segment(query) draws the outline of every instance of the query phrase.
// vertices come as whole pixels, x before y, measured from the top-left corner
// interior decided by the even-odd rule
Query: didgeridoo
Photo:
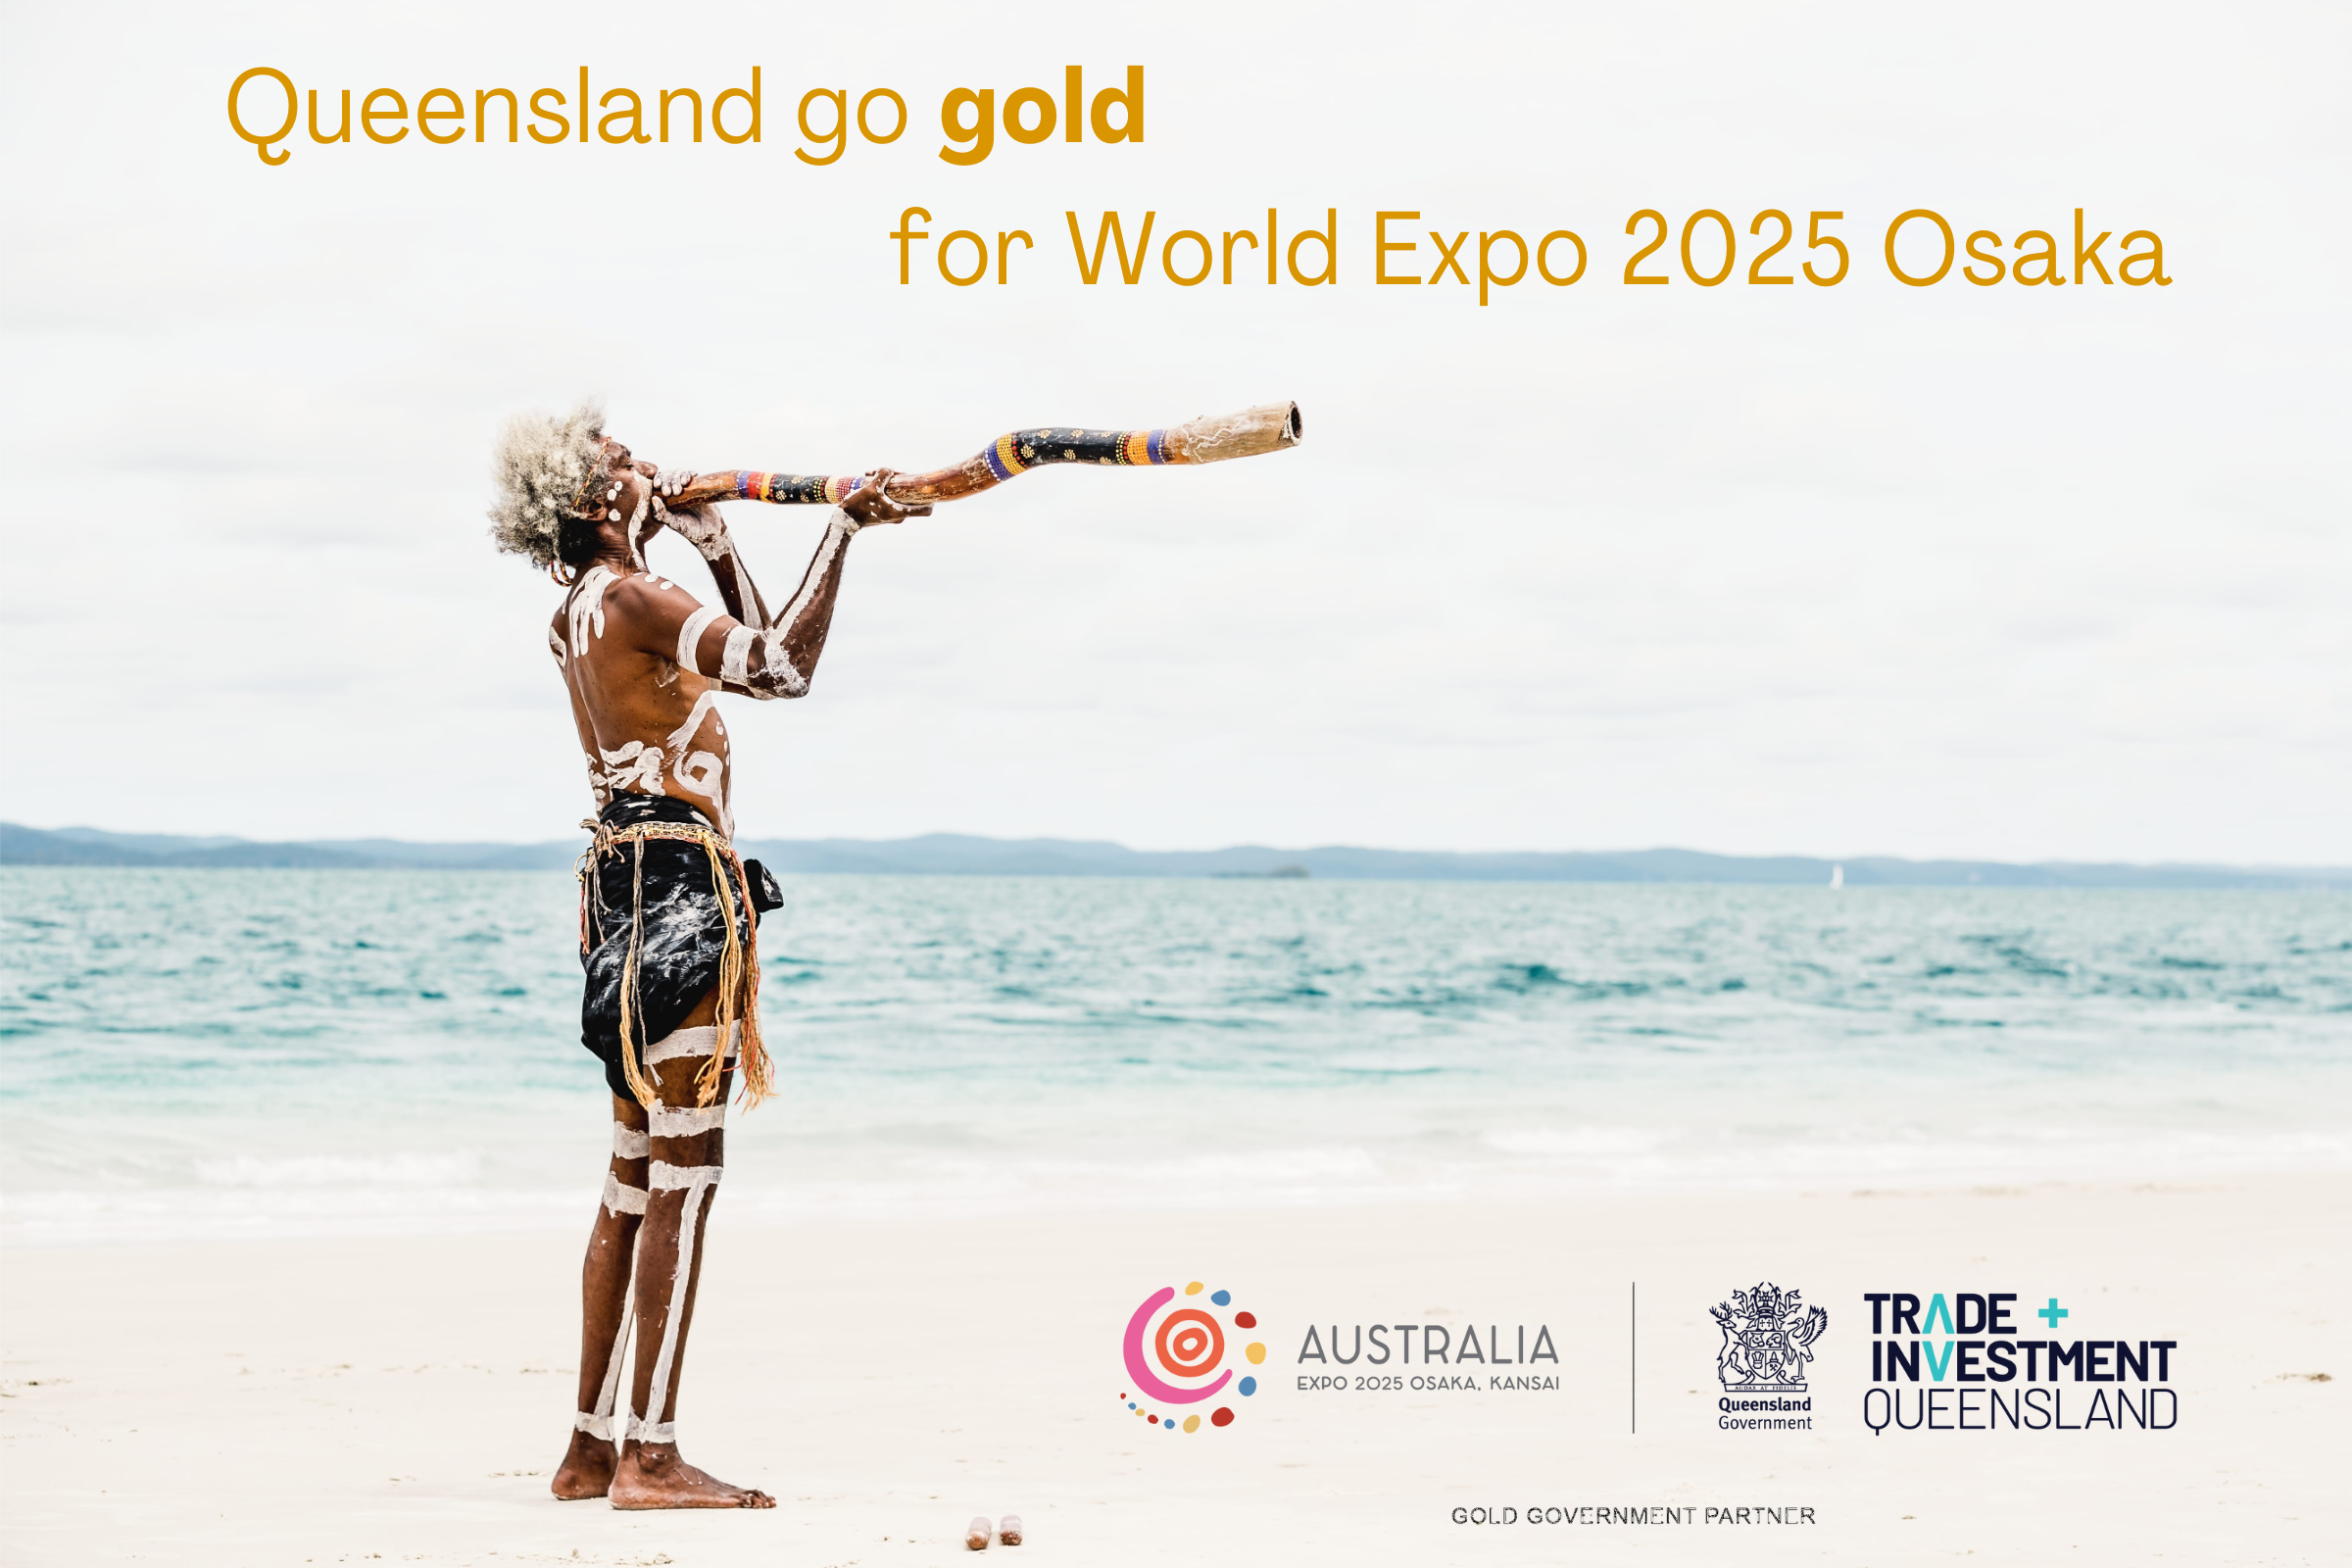
[[[1298,444],[1302,437],[1302,420],[1296,403],[1277,403],[1219,416],[1203,416],[1164,429],[1134,430],[1048,427],[1010,432],[959,465],[921,473],[896,473],[887,484],[888,500],[902,506],[924,506],[978,494],[1034,467],[1070,463],[1109,466],[1150,466],[1210,463],[1270,453]],[[839,504],[868,476],[815,476],[738,470],[702,474],[666,501],[674,507],[741,499],[782,504]]]

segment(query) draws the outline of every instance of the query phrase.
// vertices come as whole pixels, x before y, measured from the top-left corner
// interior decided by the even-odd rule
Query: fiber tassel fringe
[[[630,936],[620,982],[620,1024],[623,1073],[635,1099],[649,1108],[659,1103],[659,1092],[639,1062],[646,1043],[638,1040],[639,974],[642,952],[642,846],[648,838],[700,843],[709,860],[713,892],[727,927],[718,980],[713,1053],[697,1075],[698,1103],[707,1106],[715,1100],[725,1068],[727,1048],[741,1024],[742,1105],[755,1107],[773,1093],[772,1067],[759,1028],[757,933],[748,875],[733,846],[708,827],[650,821],[613,830],[592,823],[596,836],[578,867],[582,885],[581,938],[583,953],[589,948],[588,906],[596,866],[605,854],[631,844],[633,904]],[[742,891],[744,919],[739,925],[727,883],[731,871],[734,886]]]

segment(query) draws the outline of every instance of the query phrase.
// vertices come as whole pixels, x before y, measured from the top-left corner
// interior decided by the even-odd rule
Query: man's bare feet
[[[990,1544],[993,1533],[991,1522],[984,1516],[975,1516],[967,1526],[964,1541],[967,1550],[983,1550]]]
[[[774,1508],[774,1499],[764,1493],[721,1483],[682,1459],[674,1446],[636,1444],[623,1454],[608,1489],[612,1504],[616,1509],[718,1508]]]
[[[606,1495],[611,1488],[616,1465],[615,1449],[612,1443],[575,1430],[569,1446],[551,1483],[551,1491],[560,1500],[582,1500]]]

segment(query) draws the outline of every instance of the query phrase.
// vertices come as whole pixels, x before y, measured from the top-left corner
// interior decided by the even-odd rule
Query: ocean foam
[[[728,1122],[729,1220],[999,1210],[1215,1208],[1596,1192],[2002,1185],[2352,1169],[2352,900],[2340,895],[1451,885],[1210,883],[803,877],[761,930],[766,1016],[787,1094]],[[0,1242],[579,1227],[593,1214],[610,1155],[612,1110],[599,1066],[577,1044],[578,967],[571,881],[541,874],[2,870],[0,1017],[10,1136],[0,1147]]]

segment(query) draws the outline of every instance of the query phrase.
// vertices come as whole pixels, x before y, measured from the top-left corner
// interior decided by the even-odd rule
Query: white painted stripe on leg
[[[576,1432],[584,1433],[594,1438],[609,1442],[613,1441],[613,1429],[612,1417],[608,1414],[601,1415],[588,1412],[575,1413],[574,1427]]]
[[[623,1158],[644,1158],[650,1152],[648,1132],[629,1128],[623,1123],[615,1121],[613,1125],[612,1153]]]
[[[645,1059],[650,1064],[686,1056],[710,1056],[718,1038],[715,1024],[681,1028],[646,1048]],[[727,1056],[731,1061],[739,1055],[741,1025],[737,1023],[729,1026]]]
[[[706,1025],[681,1028],[646,1047],[645,1057],[647,1064],[653,1064],[684,1056],[709,1056],[716,1038],[716,1026]]]
[[[658,1423],[666,1408],[669,1379],[681,1331],[685,1300],[691,1279],[698,1215],[705,1197],[720,1173],[716,1166],[675,1167],[656,1160],[653,1168],[657,1185],[667,1177],[682,1177],[686,1195],[679,1222],[676,1257],[662,1339],[654,1367],[645,1416],[657,1424],[635,1426],[641,1441],[674,1442],[674,1423]]]
[[[655,1192],[686,1190],[716,1184],[723,1174],[723,1167],[715,1165],[681,1166],[655,1159],[650,1166],[650,1189]],[[699,1197],[691,1197],[689,1206],[700,1201]]]
[[[628,1186],[619,1182],[617,1177],[608,1172],[602,1202],[606,1209],[615,1214],[623,1213],[641,1215],[645,1214],[650,1196],[648,1189]]]
[[[597,1416],[607,1422],[607,1436],[624,1426],[632,1413],[624,1409],[614,1412],[622,1386],[626,1360],[626,1350],[634,1316],[624,1293],[622,1318],[616,1327],[607,1370],[599,1396]]]
[[[675,1422],[652,1423],[632,1419],[629,1425],[629,1437],[643,1443],[675,1444]]]
[[[647,1227],[639,1227],[632,1249],[630,1279],[623,1284],[621,1316],[615,1329],[596,1414],[609,1420],[609,1430],[625,1432],[634,1417],[623,1396],[623,1377],[627,1359],[626,1352],[636,1315],[631,1299],[636,1272],[641,1263]]]
[[[723,1128],[726,1109],[724,1102],[708,1106],[673,1109],[660,1104],[649,1109],[650,1136],[654,1138],[673,1138],[691,1136]]]

